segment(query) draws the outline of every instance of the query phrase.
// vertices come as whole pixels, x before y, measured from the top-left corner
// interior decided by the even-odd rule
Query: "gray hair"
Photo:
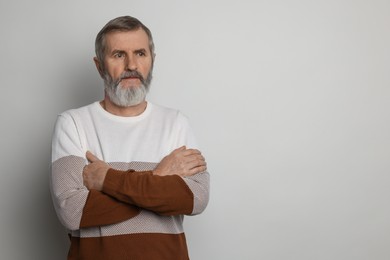
[[[121,16],[123,17],[118,17],[108,22],[100,31],[97,35],[95,42],[95,51],[97,58],[102,66],[104,66],[104,59],[106,46],[105,37],[108,33],[116,31],[132,31],[136,30],[140,28],[145,31],[148,37],[149,41],[149,47],[152,57],[152,64],[154,60],[154,44],[151,32],[144,24],[137,19],[133,17],[129,16]]]

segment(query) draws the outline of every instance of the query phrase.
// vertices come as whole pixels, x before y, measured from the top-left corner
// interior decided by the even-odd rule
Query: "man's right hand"
[[[200,150],[192,149],[188,149],[184,146],[181,147],[176,149],[168,155],[162,159],[162,160],[157,166],[153,173],[155,175],[165,176],[166,175],[178,175],[182,177],[190,176],[207,170],[205,159],[201,154]]]

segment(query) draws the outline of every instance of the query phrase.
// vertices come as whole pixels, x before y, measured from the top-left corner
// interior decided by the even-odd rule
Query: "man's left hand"
[[[86,156],[87,158],[90,163],[84,167],[83,174],[83,181],[85,186],[90,190],[92,189],[100,191],[103,189],[103,185],[107,172],[110,168],[110,166],[105,162],[96,157],[95,155],[88,151],[87,150]]]

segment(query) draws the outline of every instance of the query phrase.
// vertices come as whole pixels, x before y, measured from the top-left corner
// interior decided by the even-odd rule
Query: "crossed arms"
[[[192,215],[201,213],[205,208],[208,202],[208,180],[209,176],[206,170],[206,164],[203,157],[199,151],[182,147],[175,150],[161,161],[154,170],[139,172],[132,170],[122,171],[111,168],[108,164],[100,160],[90,153],[87,154],[87,158],[91,163],[86,165],[85,155],[77,140],[77,130],[69,126],[69,120],[62,126],[61,121],[56,128],[58,138],[53,138],[53,151],[60,150],[60,154],[69,154],[54,161],[52,165],[51,186],[54,204],[60,220],[67,229],[76,230],[83,228],[113,224],[135,217],[143,209],[149,210],[161,215]]]
[[[179,148],[164,158],[153,171],[137,172],[133,170],[123,171],[114,169],[90,153],[86,157],[92,162],[87,165],[81,158],[73,156],[63,158],[53,164],[52,182],[55,205],[60,219],[68,229],[73,230],[89,227],[113,224],[129,219],[138,215],[141,209],[147,209],[160,215],[199,214],[206,207],[208,200],[208,189],[198,178],[202,175],[208,178],[208,173],[203,171],[206,167],[203,157],[197,150]],[[203,204],[200,207],[194,204]]]
[[[204,158],[198,150],[182,147],[175,150],[161,161],[153,171],[140,172],[136,172],[132,170],[126,171],[120,171],[112,169],[109,165],[99,159],[91,153],[87,152],[87,158],[91,163],[84,167],[83,174],[84,185],[94,194],[98,193],[99,198],[102,193],[115,199],[123,204],[116,203],[116,206],[125,206],[132,209],[136,208],[136,214],[138,214],[140,208],[149,210],[161,215],[198,214],[201,212],[194,212],[194,194],[185,182],[183,178],[192,176],[206,171],[206,163]],[[95,219],[90,219],[82,218],[82,227],[94,226],[99,216],[94,216]],[[123,215],[123,219],[120,215],[120,220],[126,220],[129,216],[133,217],[132,211],[129,215]],[[90,195],[89,201],[92,197],[97,195]],[[194,180],[188,179],[187,181],[194,182]],[[86,210],[83,211],[85,216]]]

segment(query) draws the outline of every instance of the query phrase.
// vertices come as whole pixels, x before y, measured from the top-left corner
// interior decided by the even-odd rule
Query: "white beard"
[[[140,79],[142,84],[138,87],[132,87],[124,88],[121,84],[121,76],[118,81],[114,82],[111,76],[107,73],[104,74],[105,91],[109,98],[111,102],[118,106],[122,107],[126,107],[138,105],[144,101],[148,92],[152,77],[152,70],[151,70],[146,80]]]

